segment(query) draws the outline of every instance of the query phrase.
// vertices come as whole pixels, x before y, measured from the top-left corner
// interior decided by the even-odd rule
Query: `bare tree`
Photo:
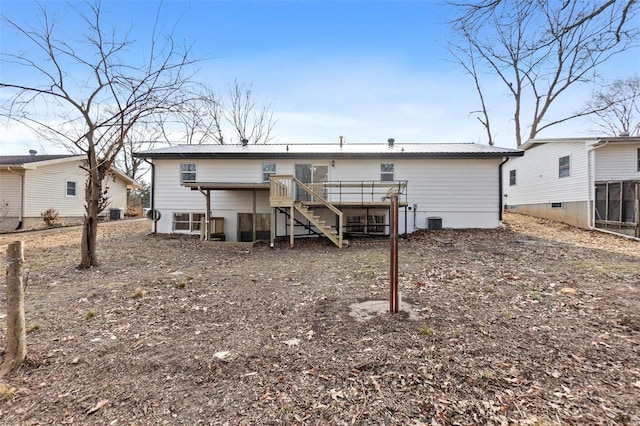
[[[273,119],[272,106],[270,105],[260,108],[258,107],[254,98],[252,84],[239,83],[237,79],[229,91],[229,106],[225,111],[227,120],[232,126],[234,130],[234,135],[238,140],[238,142],[247,141],[254,144],[267,143],[272,139],[272,132],[275,122]]]
[[[596,93],[587,107],[594,110],[595,114],[592,120],[599,128],[612,135],[627,134],[631,136],[640,136],[640,76],[636,75],[625,79],[617,79]]]
[[[598,68],[614,55],[628,49],[639,33],[639,28],[631,24],[638,11],[637,0],[610,0],[603,3],[596,0],[567,0],[560,2],[545,0],[501,0],[449,1],[459,15],[450,23],[459,38],[451,42],[450,49],[456,59],[473,78],[481,101],[481,117],[490,145],[494,142],[489,123],[490,108],[487,104],[487,93],[480,82],[493,75],[502,82],[513,103],[513,116],[516,144],[520,146],[524,138],[533,138],[541,131],[557,124],[595,113],[590,108],[566,114],[555,115],[552,106],[569,94],[569,89],[575,86],[596,81]]]
[[[163,129],[165,142],[171,144],[179,143],[194,144],[238,144],[245,140],[249,143],[256,144],[265,144],[273,139],[273,131],[276,121],[273,117],[273,108],[271,104],[260,104],[256,98],[251,84],[241,83],[236,80],[224,97],[219,95],[210,87],[202,85],[200,90],[186,102],[182,104],[181,108],[160,125]]]
[[[139,122],[129,131],[125,137],[121,151],[116,160],[116,165],[128,176],[135,180],[142,178],[149,170],[144,164],[144,159],[136,157],[133,154],[141,151],[153,149],[162,137],[162,127],[156,124],[158,120],[162,119],[166,115],[161,115],[158,119],[151,122]]]
[[[43,137],[60,144],[73,152],[83,152],[86,156],[85,216],[81,241],[81,262],[79,267],[83,269],[98,265],[96,246],[98,215],[107,205],[103,180],[122,149],[129,133],[137,123],[170,109],[180,102],[180,95],[192,76],[186,73],[193,62],[189,57],[189,48],[177,46],[171,36],[160,36],[154,26],[148,55],[137,65],[129,54],[134,46],[126,35],[119,35],[116,30],[103,28],[101,5],[99,0],[85,7],[73,4],[69,6],[84,26],[77,29],[79,40],[59,35],[57,24],[43,6],[39,5],[40,26],[36,28],[22,25],[7,17],[2,17],[4,24],[13,29],[33,47],[28,53],[2,53],[4,66],[25,69],[20,76],[24,81],[13,82],[1,81],[0,86],[10,100],[3,105],[1,114],[30,128]]]

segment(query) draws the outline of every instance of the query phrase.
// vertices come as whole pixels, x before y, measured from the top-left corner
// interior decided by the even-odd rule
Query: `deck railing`
[[[275,207],[283,207],[290,206],[296,201],[336,204],[347,203],[354,204],[368,204],[388,201],[392,195],[397,194],[400,202],[407,202],[407,181],[332,181],[304,184],[291,175],[271,175],[270,198],[271,205]]]
[[[349,203],[369,204],[383,202],[388,202],[390,197],[394,194],[400,196],[400,201],[406,203],[407,199],[406,189],[407,187],[407,180],[402,181],[331,181],[309,184],[309,185],[315,192],[324,194],[325,198],[334,204]]]
[[[288,207],[292,206],[295,200],[295,178],[290,175],[274,175],[276,174],[270,176],[270,203],[272,207]]]

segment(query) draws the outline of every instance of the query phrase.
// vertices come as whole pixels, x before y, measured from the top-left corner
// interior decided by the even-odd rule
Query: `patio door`
[[[301,182],[310,185],[328,181],[329,168],[328,165],[299,164],[295,164],[295,178]],[[312,201],[309,193],[297,187],[296,192],[296,199],[300,201]],[[326,198],[326,191],[322,188],[312,186],[312,189],[321,196]]]

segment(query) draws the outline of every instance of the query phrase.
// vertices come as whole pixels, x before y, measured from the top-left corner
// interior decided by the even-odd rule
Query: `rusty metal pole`
[[[391,198],[390,214],[391,238],[390,263],[390,313],[397,313],[399,308],[398,287],[398,196],[394,194]]]

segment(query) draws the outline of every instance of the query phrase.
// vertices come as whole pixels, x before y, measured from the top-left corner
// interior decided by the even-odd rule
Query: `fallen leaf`
[[[231,353],[228,351],[219,351],[214,354],[214,357],[220,360],[224,360],[229,357]]]
[[[90,408],[87,412],[88,415],[92,414],[96,412],[102,408],[109,403],[109,400],[105,399],[99,401],[94,407]]]
[[[283,342],[285,344],[290,347],[294,346],[298,346],[300,343],[301,342],[300,339],[296,338],[292,338]]]
[[[329,392],[333,400],[338,401],[338,398],[345,398],[344,393],[342,390],[330,389]]]

